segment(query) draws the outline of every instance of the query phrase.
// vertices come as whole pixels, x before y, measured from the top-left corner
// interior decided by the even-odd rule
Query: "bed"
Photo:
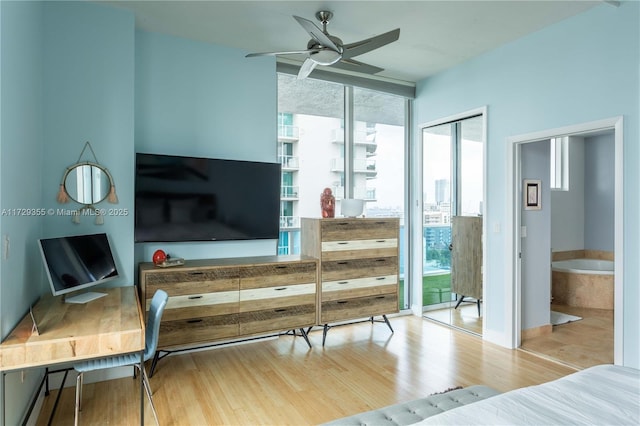
[[[368,426],[472,425],[640,425],[640,371],[632,368],[612,365],[601,365],[583,370],[550,382],[502,393],[483,385],[477,385],[425,397],[412,401],[397,404],[331,421],[323,426]]]
[[[640,425],[640,370],[632,368],[612,365],[598,365],[544,384],[518,389],[501,394],[431,416],[415,424],[420,425],[583,425]]]

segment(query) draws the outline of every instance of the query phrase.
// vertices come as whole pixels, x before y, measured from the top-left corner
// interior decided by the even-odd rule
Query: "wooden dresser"
[[[163,289],[168,293],[169,299],[161,321],[158,347],[165,352],[172,352],[170,348],[193,347],[217,341],[238,339],[260,334],[299,329],[310,347],[304,328],[316,325],[317,259],[298,256],[264,256],[253,257],[197,260],[187,260],[183,266],[164,268],[157,267],[150,263],[140,263],[139,268],[139,283],[140,299],[147,310],[156,289]],[[157,361],[156,357],[152,369]]]
[[[399,218],[336,218],[328,219],[302,218],[301,227],[302,254],[319,259],[319,289],[318,324],[324,325],[323,345],[330,323],[347,321],[382,315],[384,320],[391,329],[385,314],[398,312],[399,284]]]

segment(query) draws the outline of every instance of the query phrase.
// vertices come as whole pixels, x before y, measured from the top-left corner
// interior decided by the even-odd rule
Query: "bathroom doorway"
[[[514,346],[536,351],[542,351],[542,355],[583,368],[589,365],[580,365],[581,360],[587,363],[622,362],[622,266],[624,261],[622,238],[622,117],[510,138],[509,152],[513,167],[509,169],[511,203],[514,220],[508,228],[513,246],[510,265],[514,277],[512,314]],[[611,256],[614,271],[610,310],[603,306],[577,306],[565,296],[553,293],[551,260],[588,257],[605,258]],[[553,165],[551,149],[552,139],[573,138],[575,153],[584,148],[582,160],[583,190],[575,177],[565,176],[575,193],[582,193],[583,202],[569,199],[576,195],[563,190],[561,185],[553,191],[551,182]],[[522,197],[525,192],[523,180],[532,178],[540,182],[542,208],[536,211],[525,211]],[[577,321],[552,326],[552,312],[582,318]],[[549,231],[537,253],[531,254],[528,238],[537,238]],[[595,217],[601,220],[607,217],[613,222],[606,233],[607,226],[596,226]],[[611,163],[608,167],[598,166],[603,159],[610,158]],[[570,228],[582,229],[584,233],[577,238]],[[537,156],[538,166],[531,168],[531,156]],[[579,171],[580,167],[570,163],[569,170]],[[549,166],[546,171],[538,167],[546,161]],[[594,204],[599,192],[609,200],[600,199]],[[557,209],[552,216],[553,206],[561,206],[564,202],[566,207]]]

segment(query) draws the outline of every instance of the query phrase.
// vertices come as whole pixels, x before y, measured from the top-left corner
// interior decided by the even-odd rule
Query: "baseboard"
[[[553,328],[551,324],[547,324],[542,326],[530,328],[531,329],[522,330],[521,335],[521,339],[524,340],[533,338],[552,333]]]

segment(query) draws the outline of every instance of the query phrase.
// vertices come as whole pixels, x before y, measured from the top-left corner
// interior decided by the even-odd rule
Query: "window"
[[[300,217],[320,217],[320,196],[325,188],[330,188],[336,199],[336,217],[340,216],[341,201],[345,198],[357,198],[366,200],[364,213],[365,217],[401,217],[401,281],[404,277],[404,222],[405,186],[404,182],[405,124],[405,98],[362,88],[355,88],[310,78],[299,80],[294,75],[278,74],[278,151],[283,165],[282,216],[281,237],[278,251],[283,254],[299,254]],[[401,308],[408,307],[408,296],[402,298]]]
[[[568,176],[568,137],[551,138],[550,143],[550,186],[552,190],[568,191],[569,187]]]

